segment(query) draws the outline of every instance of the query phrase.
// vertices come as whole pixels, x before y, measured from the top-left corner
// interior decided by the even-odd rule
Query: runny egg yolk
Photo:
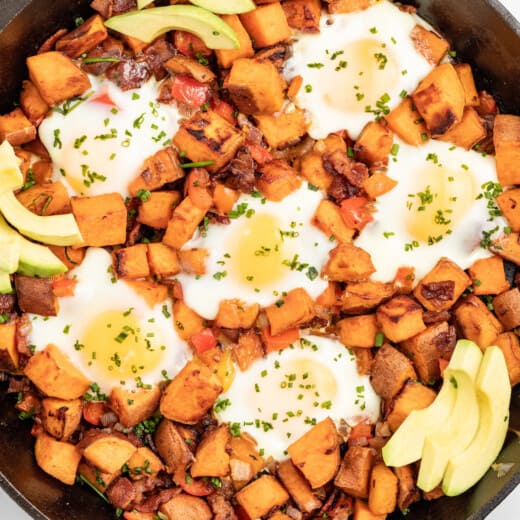
[[[288,242],[283,237],[297,232],[293,230],[282,230],[280,223],[276,217],[268,214],[257,214],[245,219],[236,236],[233,237],[234,241],[232,257],[233,265],[233,275],[241,283],[248,282],[257,287],[270,285],[282,278],[287,267],[284,267],[283,261],[291,255],[288,251]]]
[[[356,112],[365,111],[367,107],[377,110],[377,103],[385,94],[385,86],[396,84],[399,74],[396,60],[385,44],[377,40],[367,38],[350,43],[344,50],[333,52],[329,51],[329,60],[325,60],[326,69],[323,71],[327,77],[323,79],[324,99],[330,105],[339,109]]]
[[[473,177],[469,171],[451,171],[440,166],[431,165],[418,174],[416,186],[422,186],[414,193],[408,194],[407,206],[411,213],[410,217],[407,221],[408,232],[418,241],[425,242],[431,245],[439,241],[446,235],[451,234],[458,224],[470,209],[475,199],[476,192]]]
[[[127,312],[109,311],[95,317],[86,329],[86,332],[76,345],[78,350],[97,377],[101,381],[116,377],[123,381],[127,378],[133,380],[141,374],[156,368],[162,361],[165,348],[160,346],[153,334],[143,332],[138,322]]]

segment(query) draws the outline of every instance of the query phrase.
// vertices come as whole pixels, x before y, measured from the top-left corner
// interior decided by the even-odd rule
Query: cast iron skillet
[[[520,99],[518,89],[520,74],[520,26],[496,0],[420,0],[415,2],[421,15],[441,31],[453,44],[459,58],[473,64],[480,86],[495,94],[504,112],[520,114]],[[37,520],[108,520],[114,518],[113,509],[105,504],[87,489],[80,486],[67,487],[43,473],[35,464],[33,454],[33,440],[30,434],[30,425],[19,420],[13,408],[14,401],[6,397],[0,386],[0,483],[17,503]],[[74,18],[87,14],[89,0],[0,0],[0,114],[11,110],[17,98],[22,79],[27,75],[23,58],[36,52],[40,44],[58,28],[73,26]],[[499,461],[515,464],[506,475],[499,479],[492,469],[476,487],[459,497],[414,504],[406,520],[482,520],[520,481],[520,440],[511,432]],[[513,391],[511,411],[511,428],[520,432],[520,387]]]

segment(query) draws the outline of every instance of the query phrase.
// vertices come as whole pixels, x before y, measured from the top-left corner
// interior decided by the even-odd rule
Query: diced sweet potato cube
[[[73,485],[75,481],[77,469],[81,458],[81,454],[77,447],[66,442],[57,441],[52,437],[46,434],[39,434],[36,440],[35,447],[35,454],[36,460],[41,469],[55,478],[68,485]]]
[[[508,280],[506,279],[503,259],[497,256],[492,256],[487,258],[477,260],[468,270],[469,275],[473,283],[473,293],[477,295],[490,295],[499,294],[509,289],[510,285]],[[502,200],[502,204],[504,204],[505,200]],[[500,207],[501,203],[497,200]]]
[[[183,272],[195,275],[202,275],[206,273],[206,260],[209,254],[208,250],[204,248],[195,248],[191,249],[185,249],[178,251],[179,261]]]
[[[122,197],[118,192],[88,197],[73,197],[71,200],[72,211],[77,222],[83,239],[83,245],[87,246],[100,247],[122,244],[126,241],[127,210]]]
[[[456,124],[441,136],[439,136],[439,140],[450,142],[457,146],[464,148],[468,150],[472,148],[486,137],[487,133],[476,110],[470,107],[466,107],[463,114],[462,119],[458,124]]]
[[[360,446],[351,446],[346,452],[338,472],[333,483],[349,495],[361,498],[368,498],[370,477],[375,457],[375,452],[372,448]]]
[[[268,475],[263,475],[240,490],[235,496],[237,502],[245,511],[250,519],[257,519],[267,514],[273,507],[282,505],[289,499],[289,495],[275,477]]]
[[[412,465],[410,465],[393,468],[398,480],[398,489],[397,506],[401,511],[405,511],[411,504],[419,501],[421,497],[420,492],[416,485],[416,479],[414,470]]]
[[[498,114],[495,119],[493,136],[496,155],[497,172],[499,183],[506,186],[520,183],[520,173],[518,167],[520,160],[520,116]]]
[[[79,426],[82,416],[82,403],[80,399],[70,400],[65,400],[53,398],[46,398],[42,400],[42,419],[44,427],[47,432],[58,440],[67,441]]]
[[[112,474],[104,473],[99,471],[99,469],[95,468],[89,464],[85,463],[81,463],[78,468],[78,474],[85,478],[91,484],[102,493],[104,493],[113,481],[120,475],[120,471]]]
[[[28,80],[23,80],[22,89],[20,96],[20,104],[23,111],[33,125],[38,125],[48,112],[49,106],[42,98],[38,90],[32,82]]]
[[[422,307],[410,298],[406,296],[396,296],[384,304],[380,305],[376,313],[378,322],[385,336],[394,342],[399,342],[407,339],[423,331],[426,327],[423,321],[422,314]]]
[[[269,520],[291,520],[291,517],[282,512],[283,511],[278,510],[270,516],[269,515]]]
[[[495,343],[501,350],[504,356],[508,370],[510,382],[512,387],[520,383],[520,341],[517,335],[513,332],[506,332],[501,334],[496,338]]]
[[[303,474],[310,484],[313,490],[324,485],[332,479],[336,473],[340,462],[340,454],[338,437],[338,433],[333,422],[329,417],[313,426],[310,430],[297,440],[290,445],[287,450],[293,463]]]
[[[55,182],[47,183],[43,185],[35,185],[27,189],[17,193],[17,199],[28,209],[37,215],[50,215],[68,213],[71,211],[70,197],[64,185],[59,181]]]
[[[130,441],[115,435],[109,434],[102,434],[96,438],[85,447],[83,451],[84,458],[91,464],[103,472],[111,474],[116,472],[133,456],[137,449]]]
[[[390,413],[387,415],[386,420],[391,431],[395,432],[410,413],[414,410],[418,410],[426,408],[432,403],[436,396],[435,391],[415,381],[408,381],[398,396],[394,399]]]
[[[260,338],[254,330],[249,330],[239,335],[238,343],[233,345],[233,355],[239,367],[242,371],[247,370],[253,361],[263,356],[264,352]]]
[[[493,299],[493,306],[497,317],[502,324],[505,330],[510,330],[520,326],[520,290],[516,287],[513,288],[498,295]]]
[[[179,165],[179,159],[176,151],[171,146],[160,150],[146,160],[144,164],[142,172],[129,184],[129,190],[132,196],[137,196],[143,190],[153,191],[160,188],[167,183],[171,183],[184,177],[184,171]]]
[[[293,28],[301,31],[314,33],[320,31],[321,7],[321,2],[318,0],[288,0],[281,3],[287,19],[288,25]]]
[[[391,178],[387,175],[383,173],[379,172],[375,172],[366,179],[363,184],[363,188],[369,197],[369,198],[374,199],[390,191],[397,185],[397,181]]]
[[[501,193],[496,197],[496,201],[503,215],[508,222],[510,228],[515,232],[520,232],[520,188],[512,188]]]
[[[376,514],[388,514],[394,511],[396,504],[398,488],[398,481],[391,469],[380,463],[373,467],[370,482],[370,489],[368,502],[370,510]]]
[[[228,475],[230,471],[230,458],[227,450],[230,437],[229,429],[227,425],[221,425],[220,427],[207,433],[203,438],[197,447],[195,458],[190,470],[192,477],[224,477]]]
[[[389,127],[396,134],[404,141],[408,144],[415,146],[419,146],[425,143],[429,138],[429,132],[421,116],[415,107],[411,97],[406,97],[402,102],[387,115],[385,117]]]
[[[166,228],[171,217],[175,206],[180,200],[180,193],[175,191],[159,191],[150,193],[150,197],[140,205],[138,212],[137,221],[145,225],[158,229],[164,229]]]
[[[465,94],[461,83],[453,66],[449,63],[445,63],[438,66],[423,79],[412,96],[413,100],[418,111],[425,121],[426,125],[434,136],[443,134],[456,124],[461,121],[465,104]]]
[[[425,28],[424,26],[417,24],[412,31],[411,38],[418,52],[424,56],[431,64],[437,65],[446,55],[449,49],[449,44],[446,40],[435,33]]]
[[[313,218],[313,223],[322,230],[327,237],[332,237],[341,243],[350,243],[354,234],[355,230],[347,227],[341,215],[339,207],[331,201],[324,199],[320,203]]]
[[[235,61],[224,86],[229,90],[230,96],[241,112],[246,114],[273,113],[280,111],[284,101],[285,82],[276,68],[271,62],[243,58]]]
[[[313,492],[308,482],[290,460],[286,460],[279,465],[277,474],[282,483],[291,496],[294,501],[302,512],[309,513],[321,507],[321,502]]]
[[[446,258],[441,258],[435,266],[419,283],[416,287],[413,294],[422,305],[427,309],[431,311],[441,311],[449,309],[458,299],[469,285],[471,285],[471,281],[464,271],[453,262]]]
[[[370,314],[368,315],[363,315],[342,319],[337,324],[340,341],[346,346],[350,348],[372,348],[375,344],[375,338],[378,331],[378,326],[375,314]]]
[[[257,186],[262,193],[268,200],[275,201],[281,201],[288,195],[300,187],[301,181],[297,176],[296,172],[286,161],[280,160],[274,160],[262,166],[259,170],[260,176],[257,180]]]
[[[81,70],[72,60],[60,52],[51,51],[31,56],[27,60],[27,65],[29,72],[29,77],[38,90],[42,98],[48,105],[53,106],[58,104],[63,101],[82,94],[92,86],[86,73]]]
[[[385,343],[378,351],[374,359],[371,371],[371,379],[372,385],[377,394],[386,399],[391,399],[398,394],[405,383],[410,379],[416,379],[416,373],[410,360],[397,349]]]
[[[328,11],[330,14],[339,13],[349,13],[364,10],[371,6],[371,0],[327,0],[328,6]]]
[[[183,493],[180,493],[168,501],[160,506],[161,513],[166,516],[168,520],[174,520],[178,519],[189,520],[211,520],[213,516],[209,507],[205,501],[201,498]]]
[[[363,129],[359,137],[354,146],[356,158],[370,166],[377,163],[382,164],[387,164],[388,160],[393,144],[393,132],[388,128],[379,122],[369,122]]]
[[[188,362],[169,384],[165,390],[161,399],[160,408],[162,415],[169,419],[185,424],[196,424],[211,407],[222,390],[219,377],[210,370],[206,365],[192,360]]]
[[[109,397],[109,403],[111,407],[118,416],[119,422],[126,428],[130,428],[141,422],[151,416],[158,407],[160,396],[160,391],[158,387],[154,386],[150,389],[146,389],[126,390],[116,385],[112,390]]]
[[[268,47],[280,42],[287,40],[291,35],[291,30],[287,22],[286,16],[280,2],[274,2],[267,5],[261,6],[252,11],[240,15],[241,21],[251,38],[256,48]]]
[[[385,520],[387,516],[386,514],[381,514],[381,515],[373,513],[369,508],[366,502],[357,498],[354,503],[354,515],[353,520]]]
[[[219,170],[232,159],[243,142],[244,137],[239,130],[214,111],[210,110],[206,112],[199,112],[190,118],[185,120],[175,135],[173,140],[178,149],[186,152],[187,156],[194,162],[205,161],[215,161],[210,165],[206,167],[209,172],[213,173]]]
[[[268,145],[273,148],[283,148],[292,144],[296,144],[301,137],[307,132],[307,125],[304,112],[298,108],[294,110],[280,113],[275,115],[267,114],[259,114],[255,116],[258,128],[261,130]]]
[[[74,30],[58,40],[55,46],[56,50],[62,52],[71,58],[77,58],[105,40],[108,36],[108,32],[104,24],[103,18],[99,15],[94,15],[88,19]]]
[[[172,276],[180,272],[180,264],[176,251],[162,243],[152,243],[147,245],[147,257],[151,274],[160,277],[165,277]]]
[[[151,280],[145,280],[127,279],[126,284],[134,290],[149,306],[151,308],[155,307],[157,304],[165,302],[168,296],[168,287]]]
[[[193,335],[201,332],[204,327],[204,320],[181,300],[176,300],[173,306],[174,324],[177,332],[180,337],[185,340],[189,340]]]
[[[198,226],[206,214],[207,209],[202,209],[192,202],[191,197],[185,197],[181,203],[175,208],[170,219],[165,233],[163,237],[164,244],[175,249],[180,249],[193,235]]]
[[[375,269],[372,263],[370,254],[364,250],[351,244],[344,243],[329,251],[329,258],[323,270],[323,274],[330,280],[334,281],[343,282],[362,281],[368,279]]]
[[[146,278],[150,273],[147,254],[148,248],[147,244],[136,244],[136,245],[118,249],[113,252],[114,267],[117,275],[120,278],[134,279],[139,278]]]
[[[20,108],[15,108],[14,110],[7,114],[0,116],[0,142],[6,140],[13,146],[27,143],[35,139],[36,135],[36,129],[32,122],[28,119]]]
[[[349,282],[340,297],[340,302],[342,310],[348,314],[357,314],[365,312],[375,308],[382,302],[386,300],[392,296],[394,292],[393,284],[374,281],[369,281],[365,282]]]
[[[0,369],[9,371],[10,372],[15,372],[19,367],[19,353],[17,348],[16,335],[16,321],[14,320],[7,323],[0,324]]]
[[[466,106],[477,107],[480,103],[479,95],[475,85],[472,69],[470,65],[465,63],[455,64],[455,69],[460,80],[463,86],[465,94],[465,102]]]
[[[299,326],[311,320],[315,315],[314,302],[303,288],[297,288],[288,292],[286,296],[281,297],[279,301],[272,305],[268,306],[265,310],[270,326],[270,334],[276,335],[288,330]]]
[[[245,58],[250,58],[254,56],[254,52],[250,36],[244,27],[237,14],[233,14],[231,15],[222,15],[222,19],[231,26],[231,27],[235,32],[239,40],[240,46],[238,49],[217,49],[215,53],[219,64],[222,68],[226,69],[230,68],[236,59]]]
[[[140,480],[149,476],[151,477],[158,474],[164,467],[162,462],[152,450],[144,446],[138,448],[130,458],[127,463],[131,478],[134,480]]]
[[[256,443],[251,437],[243,433],[238,437],[232,435],[229,441],[230,463],[231,477],[238,489],[248,482],[260,471],[264,468],[265,462],[263,458],[259,453],[256,447]],[[244,467],[249,467],[249,471],[244,471]]]
[[[477,296],[470,294],[463,300],[458,305],[454,312],[455,318],[464,338],[474,341],[483,350],[488,346],[493,345],[498,335],[503,331],[503,327],[496,317],[488,308]]]
[[[45,395],[65,400],[72,400],[83,396],[88,389],[91,383],[71,362],[55,345],[49,344],[44,350],[38,352],[30,358],[25,368],[24,373]]]
[[[235,299],[231,300],[222,300],[219,306],[219,309],[215,321],[215,326],[231,329],[250,329],[254,324],[259,312],[259,305],[257,304],[248,305],[238,300]]]
[[[218,213],[222,214],[226,214],[232,210],[240,195],[238,191],[232,189],[227,187],[223,183],[216,182],[214,186],[213,195],[213,202],[216,209]]]
[[[520,266],[520,237],[519,233],[511,232],[513,233],[505,233],[501,235],[494,240],[491,249],[494,253]]]

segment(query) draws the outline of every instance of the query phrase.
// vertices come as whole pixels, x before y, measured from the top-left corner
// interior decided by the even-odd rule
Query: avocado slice
[[[214,13],[221,14],[236,14],[248,12],[254,10],[256,7],[255,3],[251,0],[227,0],[226,2],[222,2],[222,0],[190,0],[191,3],[195,5],[208,10]]]
[[[475,343],[465,340],[459,340],[444,375],[444,382],[439,393],[431,405],[424,409],[412,411],[383,448],[382,453],[385,465],[397,467],[407,465],[420,459],[422,454],[426,436],[440,429],[450,416],[455,405],[457,395],[455,387],[448,381],[455,371],[467,374],[471,379],[475,379],[482,357],[481,351]]]
[[[12,286],[9,273],[4,271],[0,271],[0,294],[10,294],[14,292]]]
[[[497,457],[503,445],[509,427],[509,409],[511,394],[511,389],[507,367],[502,351],[497,346],[487,347],[476,381],[476,387],[480,416],[479,426],[476,435],[468,447],[461,453],[451,458],[448,463],[442,484],[443,492],[448,496],[453,496],[461,494],[474,485],[485,473]]]
[[[202,39],[207,46],[212,49],[233,49],[241,47],[238,38],[234,30],[218,16],[207,10],[193,5],[173,5],[169,6],[132,11],[110,18],[104,22],[108,28],[147,42],[151,42],[163,33],[175,29],[193,33]]]
[[[138,9],[142,9],[153,2],[155,0],[137,0],[137,5]]]
[[[24,182],[22,174],[19,167],[20,162],[14,152],[14,150],[10,143],[5,139],[0,146],[0,193],[7,191],[11,191],[20,187]]]
[[[1,253],[0,258],[0,272],[13,273],[17,270],[19,261],[19,251],[20,247],[19,242],[19,234],[7,224],[0,214],[0,249]]]
[[[0,194],[0,210],[3,214],[6,220],[22,234],[37,241],[49,244],[65,246],[78,244],[82,242],[82,236],[73,215],[69,214],[44,216],[35,215],[19,202],[12,191],[8,191]]]
[[[29,276],[48,277],[64,273],[68,270],[66,265],[47,247],[43,245],[34,243],[20,236],[20,257],[17,272],[24,275]]]

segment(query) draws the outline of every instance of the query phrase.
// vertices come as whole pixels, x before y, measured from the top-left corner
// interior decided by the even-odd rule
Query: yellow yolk
[[[282,278],[287,268],[283,265],[284,258],[288,258],[286,243],[282,238],[280,223],[274,216],[267,214],[258,214],[245,220],[237,235],[233,237],[234,241],[232,257],[234,263],[233,275],[241,282],[249,282],[256,287],[260,287],[271,284]]]
[[[164,356],[164,347],[161,347],[156,338],[142,332],[137,322],[130,314],[113,311],[109,311],[96,317],[89,325],[84,336],[77,347],[87,363],[98,376],[100,380],[105,380],[107,375],[112,378],[117,377],[124,381],[127,377],[133,380],[142,373],[153,369],[159,366]]]
[[[475,188],[472,175],[466,171],[451,171],[438,166],[431,165],[417,176],[421,186],[417,192],[409,194],[407,204],[410,211],[410,217],[407,221],[408,230],[415,239],[422,242],[433,243],[440,241],[442,237],[451,234],[461,220],[470,209],[475,199]]]
[[[326,61],[326,67],[323,71],[325,76],[323,83],[324,99],[329,105],[339,109],[357,112],[364,112],[367,106],[376,109],[376,104],[385,93],[385,86],[396,84],[399,72],[396,61],[389,49],[379,41],[372,39],[364,39],[351,43],[342,53],[336,52],[336,57]]]

